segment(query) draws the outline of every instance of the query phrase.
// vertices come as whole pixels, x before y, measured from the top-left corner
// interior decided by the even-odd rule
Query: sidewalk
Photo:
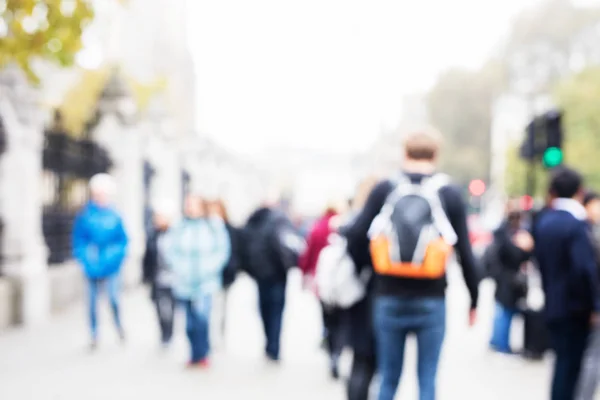
[[[46,326],[32,330],[16,329],[0,336],[0,400],[45,400],[198,399],[229,399],[242,398],[250,400],[299,399],[345,399],[342,385],[331,381],[328,375],[326,359],[319,349],[320,321],[318,307],[311,295],[300,290],[298,276],[290,280],[284,330],[282,364],[278,367],[268,365],[263,358],[263,339],[256,309],[256,295],[253,283],[245,277],[236,282],[228,301],[228,328],[226,342],[214,351],[213,367],[208,371],[186,371],[183,367],[187,353],[182,314],[178,315],[177,328],[178,334],[172,349],[166,352],[159,350],[154,312],[146,292],[141,290],[126,295],[123,301],[123,316],[128,334],[128,343],[120,345],[112,327],[107,305],[103,304],[101,316],[101,338],[99,350],[93,354],[88,351],[84,306],[78,306],[55,318]],[[449,289],[449,309],[448,333],[439,380],[439,398],[472,400],[539,399],[546,398],[549,376],[549,365],[531,364],[486,352],[491,305],[488,292],[484,303],[479,328],[469,331],[465,326],[467,300],[461,287],[462,283],[458,282]],[[405,399],[416,399],[415,346],[411,341],[399,397]]]

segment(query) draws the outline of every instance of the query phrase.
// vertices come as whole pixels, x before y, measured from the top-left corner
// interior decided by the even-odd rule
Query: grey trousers
[[[585,353],[580,374],[575,400],[593,400],[600,378],[600,327],[596,326],[592,331],[589,338],[588,346]]]

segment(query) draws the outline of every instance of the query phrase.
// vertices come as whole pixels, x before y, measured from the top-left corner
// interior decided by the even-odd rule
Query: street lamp
[[[138,110],[136,102],[130,89],[118,69],[114,69],[111,74],[107,83],[102,91],[99,103],[99,110],[101,114],[114,113],[124,125],[131,125],[137,120]]]

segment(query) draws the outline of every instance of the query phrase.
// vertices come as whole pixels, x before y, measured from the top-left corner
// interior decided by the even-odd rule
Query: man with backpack
[[[266,202],[251,215],[244,229],[243,234],[245,245],[245,260],[244,267],[250,276],[257,282],[259,298],[259,308],[266,339],[266,355],[269,360],[275,362],[279,361],[280,351],[280,339],[286,292],[288,270],[298,265],[298,259],[304,248],[304,240],[296,231],[293,225],[286,215],[276,207],[277,202],[274,198]]]
[[[416,131],[406,136],[404,146],[405,158],[402,172],[392,179],[381,182],[373,189],[362,211],[346,232],[350,252],[356,266],[372,265],[375,272],[373,318],[377,349],[377,364],[381,379],[379,400],[392,400],[395,396],[402,372],[406,339],[409,333],[416,335],[418,347],[418,374],[420,400],[434,400],[438,364],[445,334],[446,314],[445,289],[447,284],[446,271],[453,249],[456,250],[471,299],[469,325],[475,324],[478,295],[478,277],[468,233],[465,206],[459,189],[451,184],[449,178],[435,172],[441,143],[440,134],[432,131]]]

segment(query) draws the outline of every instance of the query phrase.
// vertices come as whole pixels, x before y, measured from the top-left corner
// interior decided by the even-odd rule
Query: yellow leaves
[[[89,0],[72,0],[69,13],[65,12],[63,0],[7,0],[6,4],[7,8],[0,16],[3,22],[8,28],[8,35],[0,37],[0,68],[14,61],[25,70],[32,81],[36,82],[37,78],[31,69],[31,60],[41,58],[66,66],[73,64],[75,54],[81,49],[81,38],[82,30],[93,18],[93,9]]]
[[[59,108],[63,116],[64,127],[71,134],[78,136],[82,134],[86,124],[93,116],[97,101],[108,78],[110,70],[109,68],[104,68],[99,70],[84,70],[80,79],[67,93],[62,104]]]
[[[83,135],[86,124],[94,115],[96,108],[97,102],[110,76],[111,69],[108,66],[97,70],[83,70],[80,80],[67,93],[62,104],[58,107],[62,114],[65,128],[69,133],[75,136]],[[167,83],[165,78],[159,78],[154,81],[144,84],[139,82],[129,77],[125,82],[130,86],[139,109],[143,111],[147,106],[152,97],[166,88]]]
[[[161,92],[165,90],[167,86],[167,80],[164,78],[158,78],[153,81],[146,84],[139,83],[133,80],[129,80],[129,83],[138,104],[139,109],[143,110],[147,107],[150,101],[154,95]]]

